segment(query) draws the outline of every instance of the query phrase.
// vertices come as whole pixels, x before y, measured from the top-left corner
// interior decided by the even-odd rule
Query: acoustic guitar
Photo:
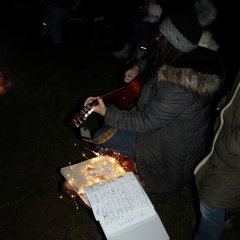
[[[132,80],[128,85],[120,88],[111,92],[101,96],[101,97],[104,101],[113,100],[113,103],[120,109],[126,109],[131,105],[129,104],[133,104],[139,94],[141,88],[143,84],[143,78],[142,76],[138,76]],[[83,123],[93,111],[93,107],[98,105],[98,100],[94,99],[79,112],[70,122],[70,126],[80,127]]]

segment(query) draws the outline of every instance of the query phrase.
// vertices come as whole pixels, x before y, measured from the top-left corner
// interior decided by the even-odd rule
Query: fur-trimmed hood
[[[202,96],[208,96],[210,97],[219,89],[220,85],[220,79],[218,75],[198,72],[194,70],[191,68],[185,68],[175,67],[167,65],[164,65],[159,68],[158,72],[157,77],[159,81],[165,81],[169,83],[193,92],[197,93]]]

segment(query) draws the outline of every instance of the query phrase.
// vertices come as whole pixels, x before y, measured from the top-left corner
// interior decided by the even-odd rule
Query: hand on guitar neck
[[[70,121],[70,125],[72,126],[79,127],[87,118],[93,111],[103,116],[105,116],[105,115],[107,108],[103,101],[113,100],[114,104],[120,109],[126,109],[128,108],[130,104],[134,103],[134,102],[139,94],[141,88],[143,84],[143,80],[142,76],[136,76],[138,73],[138,69],[136,66],[126,71],[124,79],[124,82],[128,83],[128,85],[119,89],[115,90],[100,97],[88,97],[84,103],[84,109],[83,109]]]
[[[105,116],[105,115],[107,108],[102,99],[103,98],[97,97],[89,97],[89,99],[88,97],[84,103],[84,107],[89,106],[89,104],[93,102],[93,101],[97,101],[92,108],[93,111],[101,115],[101,116]]]

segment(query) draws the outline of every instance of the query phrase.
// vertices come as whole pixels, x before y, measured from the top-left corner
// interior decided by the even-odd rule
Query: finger
[[[131,74],[127,73],[126,75],[125,73],[124,82],[128,82],[127,83],[131,80]]]
[[[132,81],[133,77],[131,76],[129,76],[123,80],[127,83],[128,83]]]
[[[94,98],[95,97],[89,97],[85,100],[84,105],[84,106],[88,105]]]
[[[103,105],[104,103],[102,99],[102,97],[101,99],[98,95],[97,99],[99,103],[99,105]]]

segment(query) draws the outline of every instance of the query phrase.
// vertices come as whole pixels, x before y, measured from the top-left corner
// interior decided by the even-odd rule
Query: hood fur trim
[[[197,93],[202,96],[211,96],[219,89],[220,85],[220,80],[218,76],[214,74],[210,74],[198,72],[195,71],[191,68],[178,68],[166,65],[163,65],[158,71],[158,76],[157,76],[159,81],[164,81],[179,87],[181,87],[187,90],[187,91],[191,91]]]

